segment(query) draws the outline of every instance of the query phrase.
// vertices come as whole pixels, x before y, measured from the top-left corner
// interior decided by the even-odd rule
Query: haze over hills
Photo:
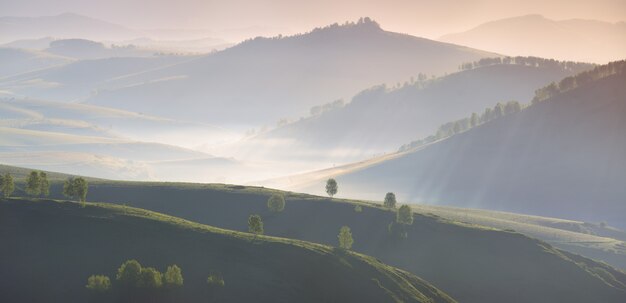
[[[573,19],[567,20],[552,20],[539,15],[528,15],[498,20],[482,24],[465,32],[444,35],[439,39],[442,41],[459,44],[509,55],[532,56],[601,63],[623,59],[626,53],[626,22],[612,23],[594,20]]]
[[[578,64],[552,61],[535,58],[517,58],[518,63],[506,63],[486,64],[469,70],[465,70],[433,80],[424,79],[409,83],[399,88],[376,87],[360,92],[346,106],[338,106],[256,136],[239,143],[237,152],[252,154],[258,153],[265,158],[277,157],[283,160],[324,159],[331,163],[352,162],[362,160],[377,154],[396,151],[397,147],[417,137],[424,137],[435,132],[440,125],[475,112],[481,113],[484,108],[491,107],[497,103],[511,100],[526,101],[532,98],[536,89],[546,84],[593,67],[589,64]]]
[[[624,86],[626,75],[623,62],[612,63],[616,74],[595,80],[602,72],[581,73],[580,78],[569,78],[558,85],[567,86],[580,81],[579,86],[553,96],[518,113],[503,117],[438,142],[369,163],[362,163],[316,173],[313,178],[293,187],[319,193],[321,179],[313,180],[335,175],[345,195],[368,198],[379,197],[381,192],[393,191],[404,201],[509,211],[596,222],[605,221],[624,229],[626,209],[623,201],[626,191],[622,181],[626,179],[626,141],[624,135],[626,128],[626,90]]]
[[[104,91],[87,99],[88,103],[134,111],[144,111],[150,114],[173,118],[197,121],[210,121],[219,125],[232,125],[247,128],[264,124],[272,125],[280,119],[306,115],[312,106],[351,96],[366,87],[383,83],[393,83],[405,80],[421,72],[429,75],[455,71],[458,67],[458,62],[474,61],[494,54],[468,48],[385,31],[376,23],[367,18],[358,22],[341,25],[336,24],[297,36],[253,39],[223,51],[184,63],[150,72],[145,72],[123,80],[126,84],[129,80],[136,85]]]
[[[112,86],[112,81],[121,86],[130,85],[134,82],[124,82],[124,80],[135,74],[165,67],[196,58],[196,56],[172,56],[166,55],[147,58],[134,57],[126,58],[110,58],[91,60],[80,60],[63,65],[5,78],[0,80],[0,87],[5,94],[61,102],[77,102],[82,101],[93,94],[97,94],[99,90],[118,86]]]
[[[7,43],[15,40],[26,39],[36,39],[44,37],[69,38],[78,38],[100,40],[126,40],[141,37],[141,33],[120,25],[72,13],[66,13],[53,16],[29,17],[0,17],[0,43]]]
[[[14,48],[2,47],[0,50],[0,81],[6,77],[19,74],[62,65],[75,61],[71,58],[41,51],[29,50]]]

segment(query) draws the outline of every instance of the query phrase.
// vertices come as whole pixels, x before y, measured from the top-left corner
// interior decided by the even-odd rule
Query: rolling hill
[[[465,45],[509,55],[534,56],[549,58],[556,58],[579,61],[602,63],[623,59],[626,52],[626,22],[613,23],[591,20],[572,19],[568,20],[551,20],[539,15],[527,15],[511,18],[498,20],[482,24],[465,32],[446,35],[440,38],[441,41]]]
[[[394,83],[405,80],[420,73],[431,74],[441,74],[457,70],[459,63],[494,56],[494,54],[464,47],[386,31],[368,17],[356,23],[336,24],[314,30],[308,33],[288,37],[258,38],[246,41],[228,49],[187,62],[149,72],[145,72],[123,80],[124,84],[133,83],[124,87],[113,82],[114,89],[104,90],[88,99],[87,103],[147,113],[170,118],[216,123],[220,125],[230,124],[248,128],[265,124],[269,126],[284,117],[296,117],[306,114],[312,106],[351,96],[364,88],[383,83]]]
[[[115,81],[122,87],[133,83],[122,83],[122,80],[135,74],[160,68],[193,59],[196,56],[157,56],[153,57],[122,57],[87,60],[80,60],[69,64],[4,78],[0,80],[0,89],[7,92],[11,95],[62,102],[75,102],[82,101],[93,94],[97,94],[100,89],[108,89],[117,87],[110,84]]]
[[[0,50],[0,81],[6,77],[34,71],[51,67],[58,66],[70,63],[75,60],[68,57],[56,55],[42,51],[29,50],[14,48],[2,47]]]
[[[399,240],[388,233],[388,225],[395,220],[395,213],[373,203],[332,199],[287,192],[283,192],[288,202],[283,213],[271,213],[267,208],[267,198],[277,190],[236,185],[94,181],[90,185],[88,199],[143,208],[218,227],[243,231],[247,230],[246,218],[254,212],[262,216],[267,234],[277,236],[333,245],[340,226],[347,225],[352,229],[355,251],[370,255],[386,263],[406,270],[427,280],[462,302],[586,302],[590,301],[621,302],[626,296],[626,274],[607,265],[566,252],[555,249],[548,244],[514,232],[463,224],[422,212],[416,213],[413,225],[405,227],[409,238]],[[60,191],[60,183],[54,183],[51,191],[57,198]],[[534,290],[531,292],[517,292],[520,288]],[[359,212],[354,210],[357,205],[363,209]]]
[[[626,178],[626,141],[624,135],[626,128],[626,96],[624,64],[621,60],[612,65],[616,70],[615,74],[595,79],[593,71],[559,82],[563,86],[580,81],[578,87],[554,94],[546,100],[533,105],[515,114],[506,116],[437,142],[385,158],[324,171],[299,177],[301,184],[293,184],[293,188],[319,193],[325,178],[336,176],[344,194],[364,198],[379,198],[382,192],[393,191],[404,201],[508,211],[592,222],[605,222],[625,229],[626,215],[624,200],[626,192],[623,182]],[[548,86],[545,91],[557,86]]]
[[[0,238],[4,244],[0,249],[0,267],[7,278],[0,287],[0,300],[8,302],[61,302],[90,300],[90,295],[84,286],[88,276],[98,273],[114,277],[116,268],[124,261],[133,258],[160,269],[175,263],[183,269],[184,285],[172,302],[206,302],[208,298],[222,302],[283,302],[455,302],[451,298],[428,283],[407,272],[385,265],[370,257],[308,242],[248,234],[215,228],[144,210],[103,204],[88,204],[83,209],[78,203],[12,199],[0,202]],[[206,284],[207,276],[213,272],[220,272],[226,282],[222,289],[210,290]],[[35,228],[42,225],[46,228]]]
[[[499,102],[511,100],[525,101],[532,98],[536,89],[552,82],[593,67],[589,64],[571,64],[546,61],[538,58],[540,65],[516,63],[487,65],[459,72],[433,80],[420,81],[397,88],[376,87],[359,93],[347,105],[312,116],[256,136],[237,144],[236,152],[250,154],[262,154],[262,158],[274,157],[284,162],[286,159],[305,160],[312,158],[326,158],[327,163],[346,163],[363,160],[377,154],[396,151],[397,147],[417,137],[424,137],[435,132],[437,127],[445,123],[492,106]]]

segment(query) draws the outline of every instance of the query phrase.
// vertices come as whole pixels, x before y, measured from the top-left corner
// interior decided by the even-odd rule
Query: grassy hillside
[[[187,62],[110,82],[119,89],[102,92],[89,98],[88,103],[186,120],[210,122],[219,125],[257,126],[262,125],[273,125],[282,118],[296,118],[307,114],[312,106],[351,96],[364,88],[383,83],[394,83],[407,80],[421,72],[429,75],[455,71],[459,62],[472,61],[495,54],[383,30],[377,23],[369,20],[356,23],[329,26],[296,36],[253,39],[222,51]],[[156,103],[160,106],[150,106]]]
[[[550,83],[592,67],[588,64],[579,64],[571,68],[559,64],[525,65],[519,64],[500,64],[481,67],[452,74],[432,80],[424,80],[406,84],[399,88],[376,87],[360,92],[345,106],[303,119],[257,136],[243,142],[237,151],[243,154],[255,154],[262,153],[265,158],[274,157],[281,160],[293,158],[312,158],[311,154],[321,158],[329,157],[331,161],[347,163],[368,158],[373,154],[393,151],[399,146],[416,138],[425,137],[435,132],[439,125],[467,116],[473,112],[481,113],[486,107],[491,107],[497,103],[510,100],[526,101],[532,98],[536,89]],[[338,153],[346,154],[343,158]]]
[[[113,277],[118,266],[125,260],[135,258],[144,264],[163,270],[168,264],[176,264],[183,269],[184,285],[173,302],[431,302],[454,302],[451,298],[417,277],[404,271],[385,265],[370,257],[336,250],[330,247],[301,241],[261,236],[256,238],[249,234],[215,228],[144,210],[108,204],[88,204],[83,209],[76,203],[46,200],[38,201],[12,199],[0,201],[0,268],[5,278],[0,288],[0,300],[8,302],[83,302],[90,298],[85,286],[87,277],[93,274],[104,274]],[[205,282],[210,272],[220,272],[226,282],[223,289],[210,291]]]
[[[128,182],[93,182],[88,195],[89,199],[144,208],[223,228],[246,231],[246,217],[254,212],[262,215],[266,232],[271,235],[333,245],[337,243],[337,232],[343,224],[351,227],[355,241],[353,250],[373,256],[388,264],[402,268],[428,280],[462,302],[586,302],[590,301],[621,302],[626,296],[626,274],[601,263],[560,251],[543,242],[512,232],[506,232],[457,223],[423,213],[416,214],[414,224],[408,228],[408,239],[400,240],[389,235],[387,231],[388,224],[395,220],[395,214],[369,203],[334,200],[301,194],[287,193],[287,203],[284,213],[272,214],[266,208],[267,197],[277,191],[263,188],[228,185],[177,184]],[[355,212],[355,205],[361,205],[362,212]],[[520,287],[533,291],[519,292]]]
[[[435,204],[499,210],[593,222],[605,222],[625,229],[626,213],[624,180],[626,180],[626,141],[624,135],[626,128],[626,88],[623,84],[626,80],[623,61],[621,65],[617,74],[596,80],[590,79],[576,88],[555,94],[550,98],[517,113],[500,118],[449,138],[409,152],[397,154],[381,161],[374,161],[365,164],[342,167],[315,174],[302,186],[291,187],[300,191],[320,192],[327,176],[336,176],[346,195],[363,198],[376,198],[386,191],[394,191],[402,200]]]

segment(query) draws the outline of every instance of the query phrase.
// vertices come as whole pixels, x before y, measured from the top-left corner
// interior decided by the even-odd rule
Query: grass
[[[179,300],[186,302],[205,302],[211,294],[207,294],[206,279],[210,272],[222,272],[226,284],[215,300],[222,302],[258,301],[263,302],[289,301],[306,302],[333,301],[392,302],[455,302],[450,297],[416,277],[361,254],[336,250],[330,246],[271,236],[256,236],[246,233],[212,227],[167,215],[127,206],[104,203],[86,203],[84,207],[77,203],[50,199],[35,200],[14,198],[0,202],[0,238],[4,246],[0,250],[0,267],[5,275],[11,278],[0,286],[0,302],[49,302],[86,301],[89,294],[84,287],[87,277],[93,274],[104,274],[114,278],[114,271],[124,260],[135,258],[143,264],[163,270],[170,264],[178,264],[183,270],[185,285]],[[383,288],[373,287],[372,280],[379,280]]]

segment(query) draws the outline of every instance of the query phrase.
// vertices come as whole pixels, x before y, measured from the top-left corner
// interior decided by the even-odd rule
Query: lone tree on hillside
[[[339,246],[341,249],[350,250],[354,242],[350,228],[347,226],[343,226],[340,230],[338,237]]]
[[[86,200],[86,196],[88,191],[88,182],[84,178],[80,177],[72,177],[65,181],[63,188],[63,193],[66,197],[73,198],[83,203],[83,207]]]
[[[283,195],[275,194],[268,199],[267,206],[270,211],[275,212],[281,212],[284,210],[285,206],[285,199]]]
[[[413,223],[413,214],[410,207],[407,205],[403,205],[398,209],[397,214],[397,216],[396,221],[401,224],[408,225],[412,225]]]
[[[3,194],[4,199],[5,198],[9,198],[13,192],[15,187],[13,178],[10,173],[6,173],[4,177],[0,176],[0,188]]]
[[[394,193],[392,192],[388,192],[385,197],[384,200],[384,206],[388,208],[395,208],[396,206],[396,197]]]
[[[49,196],[49,192],[50,184],[48,180],[47,175],[45,172],[41,172],[40,170],[39,174],[40,182],[40,194],[45,197]]]
[[[255,234],[255,235],[262,234],[263,234],[264,230],[263,227],[263,223],[260,215],[256,214],[254,215],[250,215],[248,221],[249,232]]]
[[[333,197],[338,191],[338,186],[336,180],[333,178],[331,178],[327,180],[326,185],[326,193],[331,197]]]
[[[180,268],[176,265],[173,265],[168,267],[163,277],[164,283],[166,287],[171,289],[176,288],[182,287],[183,285],[183,281],[182,272]]]
[[[28,195],[33,196],[39,196],[41,189],[41,181],[39,173],[36,171],[31,171],[27,178],[25,183],[26,183],[25,191]]]

